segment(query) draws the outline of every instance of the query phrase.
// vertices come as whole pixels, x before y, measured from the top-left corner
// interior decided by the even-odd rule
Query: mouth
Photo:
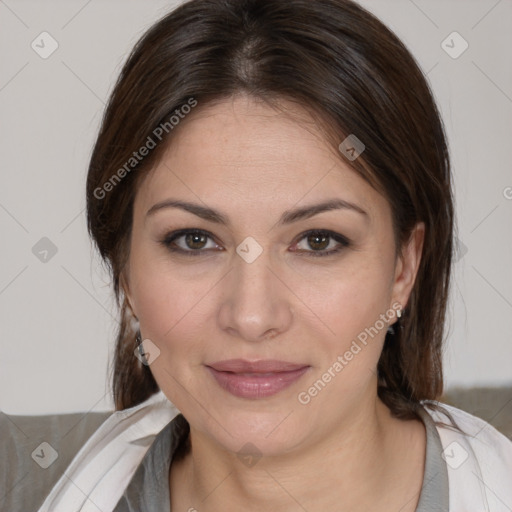
[[[299,364],[275,360],[264,360],[252,362],[239,359],[234,359],[212,363],[205,366],[220,387],[237,397],[252,399],[265,398],[276,394],[290,386],[306,373],[310,367],[309,365]]]

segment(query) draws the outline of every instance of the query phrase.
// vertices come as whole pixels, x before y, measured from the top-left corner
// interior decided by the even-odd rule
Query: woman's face
[[[173,141],[163,158],[142,183],[136,195],[133,227],[125,287],[152,362],[150,368],[161,390],[182,412],[196,434],[234,452],[246,450],[267,455],[291,452],[323,439],[340,429],[369,404],[374,407],[377,383],[376,368],[388,325],[395,322],[395,310],[406,305],[416,272],[421,236],[405,248],[404,258],[395,259],[391,212],[388,202],[348,166],[342,155],[335,155],[305,112],[290,103],[281,104],[296,115],[290,117],[250,98],[239,97],[201,108],[201,104],[175,130]],[[317,206],[333,202],[331,210]],[[177,206],[177,202],[190,205],[189,209]],[[197,231],[188,235],[181,230]]]

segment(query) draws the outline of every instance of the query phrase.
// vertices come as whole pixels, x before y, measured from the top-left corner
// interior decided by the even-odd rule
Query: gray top
[[[61,414],[41,416],[20,416],[8,415],[0,411],[0,508],[2,512],[36,512],[57,481],[62,475],[80,448],[95,431],[112,413]],[[180,413],[157,435],[134,474],[117,505],[114,512],[170,512],[169,471],[172,460],[178,457],[187,440],[189,429],[188,423]],[[448,512],[448,480],[446,464],[441,456],[442,447],[438,432],[428,412],[420,407],[419,412],[426,427],[427,436],[425,470],[421,494],[416,512]]]
[[[189,426],[183,415],[179,414],[158,434],[130,481],[123,495],[116,506],[113,512],[155,512],[170,511],[169,472],[173,457],[177,456],[183,449],[189,433]],[[446,464],[441,455],[443,449],[437,429],[429,413],[422,407],[418,411],[426,428],[426,456],[422,488],[416,512],[448,512],[449,502],[448,476]]]

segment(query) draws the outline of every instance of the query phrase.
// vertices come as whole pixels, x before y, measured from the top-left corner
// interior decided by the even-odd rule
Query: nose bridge
[[[279,272],[273,269],[269,251],[262,250],[255,258],[255,248],[249,241],[247,246],[242,243],[237,249],[238,254],[234,258],[232,271],[226,284],[225,295],[219,311],[219,318],[222,328],[230,331],[240,338],[252,341],[262,340],[270,334],[275,334],[286,330],[291,322],[291,309],[285,287],[275,275]]]
[[[262,254],[254,261],[248,262],[240,258],[237,262],[235,258],[234,278],[236,282],[235,288],[245,302],[252,297],[255,300],[261,300],[266,294],[268,299],[263,302],[268,303],[270,288],[272,286],[271,279],[273,275],[269,269],[269,258],[267,254]]]

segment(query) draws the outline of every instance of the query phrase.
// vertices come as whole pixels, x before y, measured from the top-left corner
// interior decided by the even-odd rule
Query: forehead
[[[307,112],[294,103],[284,101],[278,109],[249,97],[237,97],[212,104],[196,110],[184,119],[173,133],[172,139],[161,159],[142,182],[137,194],[139,202],[147,206],[165,199],[169,194],[215,204],[226,209],[236,201],[242,200],[248,209],[252,203],[261,216],[264,206],[271,209],[300,202],[311,202],[339,196],[348,201],[357,201],[369,212],[386,206],[384,198],[348,165],[340,154],[336,154],[322,131]]]

